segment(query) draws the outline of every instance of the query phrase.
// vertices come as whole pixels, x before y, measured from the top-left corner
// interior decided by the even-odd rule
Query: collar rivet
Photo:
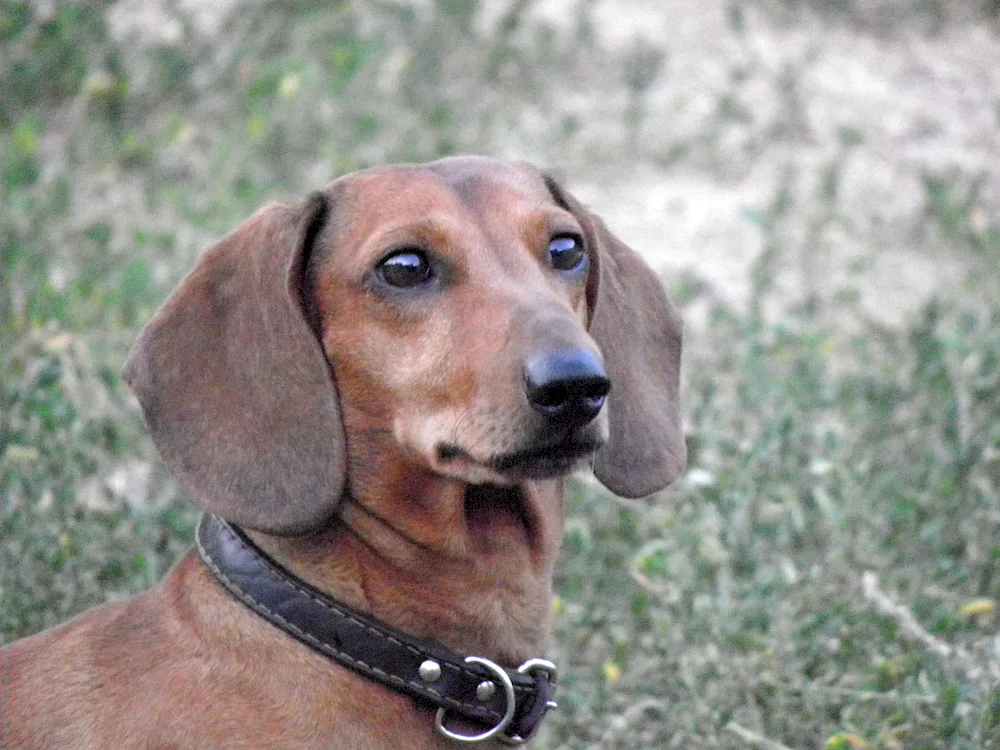
[[[441,666],[438,662],[431,660],[426,660],[418,667],[418,673],[420,677],[424,682],[433,683],[440,679],[442,672]]]
[[[476,693],[477,699],[481,702],[487,702],[496,694],[496,684],[491,681],[487,680],[482,682],[477,686]]]

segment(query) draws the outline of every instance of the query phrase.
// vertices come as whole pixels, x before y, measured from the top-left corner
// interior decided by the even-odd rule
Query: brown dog
[[[391,632],[476,657],[465,662],[498,678],[477,684],[479,700],[510,683],[497,669],[530,686],[536,670],[513,671],[542,655],[549,631],[552,568],[561,542],[563,476],[590,460],[598,479],[619,496],[642,497],[669,485],[686,463],[677,396],[682,322],[649,268],[553,180],[526,166],[460,156],[424,165],[377,168],[341,177],[302,206],[268,205],[207,252],[143,331],[124,370],[160,452],[177,477],[208,510],[245,530],[246,538],[221,523],[243,551],[255,544],[306,582],[290,585],[311,604],[341,611],[320,592],[391,627]],[[232,596],[195,552],[188,553],[158,588],[138,598],[101,608],[0,651],[0,744],[5,748],[407,748],[456,747],[436,728],[432,685],[441,668],[420,651],[420,671],[398,690],[336,662],[310,635],[282,632],[252,607],[251,595]],[[437,716],[455,734],[476,736],[505,719],[480,720],[445,701]],[[520,740],[507,723],[479,746]],[[363,615],[348,615],[353,627],[375,631]]]

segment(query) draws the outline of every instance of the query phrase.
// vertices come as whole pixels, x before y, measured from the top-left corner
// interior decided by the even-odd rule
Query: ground
[[[875,3],[859,17],[832,19],[810,13],[774,14],[754,4],[706,0],[694,12],[684,3],[631,1],[596,3],[595,30],[605,44],[626,53],[642,38],[667,51],[662,73],[645,94],[647,114],[638,148],[594,175],[585,162],[568,167],[578,191],[652,264],[673,276],[687,271],[706,281],[714,294],[745,301],[749,289],[750,269],[764,245],[759,223],[754,219],[788,180],[804,203],[813,201],[829,168],[838,165],[842,172],[833,210],[851,221],[831,223],[817,236],[809,234],[809,213],[799,217],[798,263],[842,270],[855,260],[867,267],[862,296],[869,312],[882,320],[898,322],[933,294],[961,282],[963,259],[943,250],[940,237],[930,223],[926,178],[936,178],[960,191],[981,178],[982,184],[970,208],[974,222],[996,222],[1000,205],[1000,40],[995,25],[959,12],[936,32],[929,33],[927,19],[899,17],[900,3]],[[567,18],[566,2],[551,1],[538,9],[551,19]],[[743,5],[742,21],[734,22],[734,7]]]

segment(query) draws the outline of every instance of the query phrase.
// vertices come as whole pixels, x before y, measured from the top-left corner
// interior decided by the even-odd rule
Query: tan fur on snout
[[[636,498],[662,489],[682,470],[685,456],[678,402],[681,321],[650,269],[558,184],[528,166],[461,156],[425,165],[383,167],[341,177],[302,206],[269,205],[208,251],[143,331],[124,370],[163,458],[200,504],[239,525],[291,571],[343,602],[411,634],[512,667],[545,653],[551,609],[551,578],[562,535],[562,474],[592,461],[598,479],[617,493]],[[455,748],[435,731],[432,710],[337,665],[283,634],[224,592],[192,551],[158,588],[142,596],[97,610],[0,651],[0,738],[13,748]],[[608,370],[612,390],[601,413],[580,423],[556,421],[526,395],[526,363],[563,351],[582,352]],[[399,252],[427,258],[434,273],[411,289],[386,283],[383,262]],[[548,244],[558,236],[580,237],[588,257],[578,273],[552,267]]]

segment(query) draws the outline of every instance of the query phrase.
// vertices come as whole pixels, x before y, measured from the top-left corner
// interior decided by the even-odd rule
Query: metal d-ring
[[[435,717],[435,727],[439,733],[448,738],[458,742],[473,743],[487,740],[503,732],[513,718],[516,706],[515,701],[514,687],[510,677],[502,667],[487,659],[474,656],[465,657],[465,663],[474,663],[483,665],[495,675],[504,690],[506,701],[506,707],[505,714],[496,725],[484,733],[473,735],[465,735],[456,733],[449,730],[444,726],[443,722],[448,709],[444,707],[439,708]]]
[[[556,684],[558,677],[558,670],[554,663],[547,660],[539,658],[532,658],[522,664],[517,671],[520,674],[533,674],[536,672],[542,672],[546,674],[550,684]],[[505,735],[500,736],[498,739],[505,744],[514,746],[524,744],[528,740],[517,735]],[[546,702],[546,710],[558,707],[556,702],[551,700]]]

